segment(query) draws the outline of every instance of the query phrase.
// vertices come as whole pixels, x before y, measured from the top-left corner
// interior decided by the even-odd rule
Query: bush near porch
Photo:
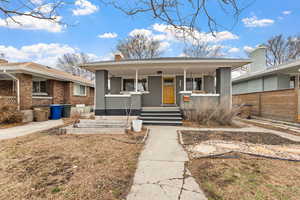
[[[204,100],[192,102],[189,104],[184,104],[183,109],[183,114],[186,121],[195,123],[199,125],[212,126],[234,126],[233,119],[237,116],[240,111],[240,107],[235,107],[231,109],[229,109],[221,103],[216,103],[210,100],[206,99],[204,99]]]
[[[23,113],[19,111],[17,105],[15,104],[8,103],[4,103],[0,108],[0,125],[3,124],[21,123],[23,119]]]

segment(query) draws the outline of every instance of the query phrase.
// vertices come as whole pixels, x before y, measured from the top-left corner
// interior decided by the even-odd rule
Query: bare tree
[[[116,48],[119,52],[120,51],[125,59],[139,59],[152,58],[160,56],[163,53],[160,49],[161,42],[157,40],[155,40],[151,37],[141,33],[130,36],[123,40],[120,40]]]
[[[66,3],[64,0],[20,0],[16,1],[6,0],[0,0],[0,17],[1,15],[5,19],[7,23],[11,22],[16,23],[22,25],[22,22],[18,20],[17,16],[26,16],[38,19],[44,20],[48,20],[52,21],[56,23],[60,23],[59,20],[58,10]]]
[[[82,68],[77,65],[82,64],[89,62],[90,60],[89,56],[87,54],[81,53],[79,54],[65,54],[57,59],[57,67],[65,71],[74,75],[79,76],[90,79],[90,80],[94,80],[94,73],[93,73]]]
[[[281,35],[277,35],[268,40],[266,44],[265,45],[267,48],[267,64],[270,65],[278,65],[288,61],[293,60],[300,58],[300,36],[291,36],[286,39]]]
[[[165,23],[173,26],[179,29],[183,27],[184,31],[186,31],[186,27],[189,27],[191,32],[194,30],[200,30],[200,24],[202,27],[205,22],[208,26],[211,32],[215,32],[218,27],[224,27],[224,25],[219,23],[225,21],[221,18],[219,18],[211,12],[210,8],[213,7],[215,8],[218,7],[219,11],[233,19],[235,25],[241,12],[251,4],[255,0],[217,0],[213,1],[207,0],[133,0],[129,1],[119,0],[99,0],[107,4],[111,4],[116,8],[128,15],[136,15],[142,13],[149,13],[154,19],[158,19]],[[207,19],[203,22],[202,20],[204,16]]]
[[[202,42],[198,41],[190,45],[185,47],[183,50],[184,55],[188,56],[189,57],[217,57],[221,56],[220,51],[221,51],[221,47],[217,45],[212,46],[205,42]]]

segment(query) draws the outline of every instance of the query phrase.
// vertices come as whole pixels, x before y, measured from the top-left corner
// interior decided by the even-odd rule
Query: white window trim
[[[121,93],[128,92],[135,92],[135,81],[135,77],[131,76],[123,76],[125,77],[121,77]],[[123,82],[124,79],[133,79],[134,81],[134,90],[132,91],[130,91],[124,90],[124,82],[123,84],[124,80]],[[146,79],[146,84],[147,90],[145,91],[139,91],[137,92],[145,93],[149,93],[149,87],[148,76],[141,76],[137,79],[139,80],[144,79]]]
[[[33,78],[32,81],[32,91],[33,89],[33,82],[45,82],[46,86],[46,91],[47,89],[47,80],[42,78]],[[32,95],[37,96],[46,96],[49,94],[46,92],[32,92]]]
[[[86,96],[87,96],[87,86],[79,84],[74,83],[73,88],[73,96],[83,96],[81,97]],[[76,86],[81,87],[79,86],[83,86],[85,89],[85,93],[83,94],[76,94],[75,89]]]

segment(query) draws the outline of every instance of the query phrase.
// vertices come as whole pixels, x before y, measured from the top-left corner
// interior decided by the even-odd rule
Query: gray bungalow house
[[[158,111],[170,111],[175,112],[180,110],[185,102],[191,102],[207,98],[225,104],[229,110],[232,104],[231,83],[231,72],[232,68],[236,68],[250,63],[251,61],[247,59],[206,58],[187,58],[183,57],[165,58],[160,58],[137,60],[128,60],[116,59],[121,57],[117,55],[115,60],[111,61],[92,62],[80,66],[95,73],[96,74],[95,95],[95,115],[101,116],[106,115],[126,115],[130,109],[130,115],[139,115],[144,111],[152,112]],[[167,120],[176,119],[164,117]],[[153,123],[156,120],[152,118]]]

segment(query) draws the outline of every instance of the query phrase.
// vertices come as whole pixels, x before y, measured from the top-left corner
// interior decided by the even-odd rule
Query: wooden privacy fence
[[[244,104],[248,104],[252,105],[252,115],[279,120],[290,121],[295,122],[298,118],[298,101],[297,92],[293,89],[286,89],[284,90],[270,91],[242,94],[233,95],[233,104],[236,105]]]

